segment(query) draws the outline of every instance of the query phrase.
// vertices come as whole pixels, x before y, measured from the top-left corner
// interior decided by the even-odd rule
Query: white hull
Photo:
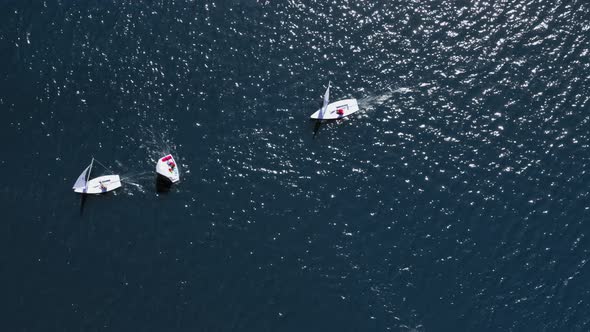
[[[119,175],[107,175],[88,180],[85,188],[76,188],[73,190],[77,193],[88,194],[100,194],[114,190],[121,187],[121,183]]]
[[[328,104],[322,115],[321,113],[321,109],[317,111],[311,115],[311,119],[325,120],[329,120],[340,119],[348,116],[358,111],[359,109],[358,104],[356,99],[345,99],[332,103]],[[337,113],[339,109],[342,110],[342,114]]]
[[[179,168],[171,154],[169,154],[159,159],[156,166],[156,173],[170,180],[173,183],[179,182],[180,176]]]

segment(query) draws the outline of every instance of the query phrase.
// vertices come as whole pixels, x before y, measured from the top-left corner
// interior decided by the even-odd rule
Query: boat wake
[[[358,99],[359,108],[364,110],[365,115],[369,111],[371,111],[380,106],[384,104],[393,98],[395,92],[388,92],[378,95],[370,95],[366,97]]]
[[[149,190],[145,189],[152,185],[154,176],[153,172],[145,171],[143,172],[127,174],[121,176],[121,182],[125,184],[123,187],[125,193],[129,195],[133,195],[136,193],[145,193]]]
[[[176,155],[176,146],[172,142],[171,138],[167,133],[163,132],[156,132],[149,128],[143,128],[148,134],[143,136],[147,136],[150,139],[143,140],[139,148],[147,151],[148,153],[149,163],[155,163],[160,157],[165,155],[170,154]]]

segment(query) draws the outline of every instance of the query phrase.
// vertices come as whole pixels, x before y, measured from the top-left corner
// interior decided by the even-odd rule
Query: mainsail
[[[81,189],[86,187],[87,180],[87,176],[91,166],[90,164],[80,175],[76,181],[73,187],[73,189]]]
[[[90,175],[90,171],[92,168],[94,160],[94,158],[92,158],[92,160],[90,164],[80,175],[76,181],[73,187],[74,190],[79,189],[85,189]]]
[[[325,93],[323,101],[323,105],[320,112],[319,117],[320,119],[323,118],[324,113],[326,110],[329,103],[329,97],[330,83],[332,82],[329,82],[328,87]]]
[[[329,82],[329,84],[324,96],[323,104],[323,108],[325,108],[329,103],[329,97],[330,83],[332,82]]]

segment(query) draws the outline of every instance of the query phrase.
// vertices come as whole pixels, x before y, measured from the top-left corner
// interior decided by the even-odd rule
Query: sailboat
[[[90,179],[90,176],[95,160],[96,159],[92,158],[91,163],[84,170],[80,175],[76,181],[73,187],[74,192],[84,194],[100,194],[108,192],[116,189],[121,187],[121,181],[119,175],[106,175]],[[101,163],[97,161],[99,164]]]
[[[159,159],[156,165],[156,171],[159,177],[162,177],[167,180],[170,184],[175,183],[179,181],[179,174],[180,176],[179,168],[171,154],[169,154]]]
[[[340,100],[329,104],[329,99],[330,81],[328,87],[324,95],[323,104],[322,108],[317,111],[311,115],[311,119],[326,120],[340,119],[348,116],[358,111],[359,109],[358,104],[356,99],[348,99]]]

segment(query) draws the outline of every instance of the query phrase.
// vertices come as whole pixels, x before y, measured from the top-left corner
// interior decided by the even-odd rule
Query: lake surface
[[[580,0],[442,1],[207,1],[18,1],[6,0],[0,6],[0,109],[3,114],[0,167],[4,177],[0,197],[3,217],[0,226],[0,280],[2,287],[2,331],[586,331],[590,330],[590,265],[586,268],[590,247],[590,3]],[[121,190],[81,200],[70,188],[93,156],[125,180]],[[357,98],[362,111],[343,121],[317,124],[308,117],[319,108],[329,80],[332,100]],[[155,160],[172,152],[181,168],[181,182],[166,193],[155,192]],[[108,172],[96,166],[93,176]]]

